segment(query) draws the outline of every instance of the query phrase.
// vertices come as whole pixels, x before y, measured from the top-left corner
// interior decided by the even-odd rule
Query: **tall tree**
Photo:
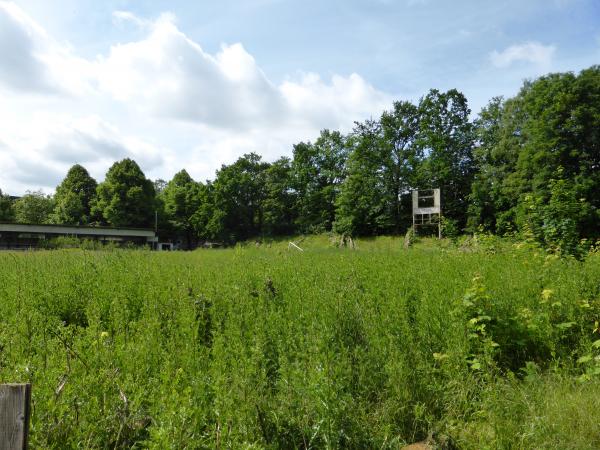
[[[55,207],[50,219],[53,223],[81,225],[91,222],[91,206],[96,194],[97,183],[83,166],[76,164],[70,168],[66,176],[59,186],[57,186],[54,198],[55,202]]]
[[[410,226],[410,198],[408,194],[412,188],[419,187],[419,169],[422,163],[422,150],[419,144],[420,120],[419,108],[409,102],[395,102],[393,110],[382,113],[380,121],[369,121],[357,124],[352,134],[350,154],[347,167],[348,175],[342,187],[342,192],[339,198],[336,220],[336,230],[348,234],[398,233]]]
[[[297,199],[297,195],[292,189],[293,176],[290,159],[286,157],[282,157],[271,164],[265,171],[265,189],[264,198],[262,203],[263,215],[263,226],[262,233],[268,235],[275,235],[290,234],[294,232],[294,220],[296,216],[295,205]]]
[[[105,181],[97,186],[97,198],[92,210],[92,214],[98,214],[104,222],[117,227],[148,227],[153,226],[155,210],[155,192],[153,184],[144,174],[135,161],[128,158],[112,164],[107,173]]]
[[[572,242],[574,237],[595,237],[600,223],[600,201],[597,194],[600,186],[600,66],[594,66],[577,74],[569,73],[550,74],[533,81],[526,81],[517,96],[504,102],[495,100],[483,110],[476,122],[479,146],[475,153],[479,172],[472,187],[471,219],[473,224],[481,224],[499,233],[526,226],[534,230],[545,230],[536,234],[545,242]],[[578,204],[575,223],[563,228],[570,237],[551,235],[556,223],[567,223],[559,213],[561,201],[563,210],[573,210],[573,205]]]
[[[2,190],[0,190],[0,222],[12,222],[15,218],[14,204],[9,195],[2,194]]]
[[[194,215],[201,205],[201,199],[200,194],[201,186],[191,178],[185,169],[174,175],[173,179],[169,181],[160,196],[164,204],[165,213],[176,231],[184,235],[187,243],[188,248],[193,247],[197,241],[195,232]]]
[[[15,218],[18,223],[35,224],[41,224],[48,223],[51,214],[54,208],[54,202],[51,196],[45,194],[41,191],[29,191],[15,202]]]
[[[322,130],[319,137],[314,144],[302,142],[294,146],[292,167],[294,175],[294,187],[298,194],[297,210],[298,214],[297,221],[301,231],[316,231],[331,230],[335,217],[335,204],[340,191],[340,187],[345,177],[345,168],[348,152],[344,137],[337,131]]]
[[[259,235],[263,225],[263,214],[262,205],[265,195],[265,172],[269,164],[262,161],[260,156],[254,153],[245,155],[229,166],[225,165],[219,170],[212,186],[213,210],[213,216],[209,222],[207,230],[210,236],[232,242]]]
[[[390,226],[385,189],[381,174],[382,162],[382,136],[380,122],[369,120],[363,123],[357,123],[349,140],[348,144],[351,149],[347,164],[347,176],[342,185],[340,194],[336,202],[336,217],[334,228],[336,232],[352,236],[377,234]]]
[[[555,73],[540,78],[525,87],[519,95],[522,97],[524,114],[523,130],[524,144],[519,154],[515,176],[513,181],[522,196],[530,192],[547,202],[552,198],[552,189],[549,180],[569,180],[577,199],[584,199],[580,207],[588,213],[579,218],[576,226],[580,236],[597,236],[600,223],[600,200],[597,194],[600,189],[600,66],[594,66],[577,74],[571,73]]]
[[[160,178],[155,180],[154,179],[153,183],[155,190],[156,195],[159,196],[164,191],[167,186],[167,182]]]
[[[412,189],[419,187],[420,181],[418,177],[423,157],[422,148],[418,145],[420,121],[419,109],[410,102],[394,102],[393,110],[384,112],[380,120],[382,131],[382,162],[381,172],[388,219],[388,225],[384,231],[398,233],[409,227],[411,222],[411,198],[409,194]]]
[[[519,97],[505,101],[500,97],[495,97],[483,108],[478,117],[474,122],[476,139],[476,145],[474,151],[474,158],[476,169],[471,189],[469,211],[469,229],[474,230],[481,225],[488,231],[504,233],[514,230],[515,212],[512,208],[516,206],[519,195],[514,186],[513,179],[520,150],[524,142],[522,129],[523,119],[522,101]]]
[[[217,232],[222,229],[222,215],[217,213],[215,205],[214,186],[210,180],[205,183],[198,183],[199,190],[198,194],[199,202],[199,207],[194,213],[191,219],[194,229],[196,235],[201,239],[207,240],[219,237]]]
[[[469,119],[470,110],[465,95],[454,89],[444,92],[433,89],[419,102],[420,118],[420,140],[426,159],[422,167],[422,188],[442,188],[442,210],[445,217],[456,222],[460,228],[466,224],[468,205],[468,199],[475,168],[473,158],[474,135],[473,126]]]
[[[14,204],[9,195],[3,194],[0,188],[0,222],[12,222],[15,218],[15,208]]]

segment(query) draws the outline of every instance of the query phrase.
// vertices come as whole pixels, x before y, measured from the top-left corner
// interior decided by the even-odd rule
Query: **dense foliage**
[[[485,235],[455,245],[444,241],[440,247],[425,242],[403,251],[401,239],[358,240],[358,251],[339,249],[313,238],[303,241],[304,252],[286,251],[284,244],[187,253],[156,253],[124,250],[96,252],[74,251],[0,253],[0,382],[28,381],[33,384],[33,413],[30,438],[32,448],[64,449],[87,448],[394,448],[428,437],[445,448],[599,448],[600,342],[600,254],[590,254],[584,262],[550,256],[526,245],[513,246]]]
[[[501,233],[513,229],[529,226],[540,240],[549,244],[557,244],[557,240],[566,239],[572,247],[580,237],[597,237],[600,224],[600,201],[596,194],[600,188],[600,68],[595,66],[576,75],[571,73],[551,74],[532,82],[527,82],[516,97],[505,101],[494,99],[482,112],[476,124],[481,144],[476,151],[478,170],[472,190],[473,223],[481,223],[489,230]],[[564,223],[565,212],[573,224]],[[564,232],[559,229],[564,226]]]
[[[299,231],[306,232],[327,231],[331,230],[336,218],[336,200],[339,194],[341,186],[346,177],[346,165],[349,149],[346,139],[338,132],[323,130],[314,144],[302,142],[294,146],[293,153],[292,171],[293,181],[291,185],[297,196],[296,204],[292,204],[297,214],[296,221]]]
[[[144,174],[135,161],[128,158],[113,164],[108,171],[104,181],[97,186],[97,195],[92,206],[92,214],[99,217],[102,223],[120,227],[147,227],[153,225],[156,208],[154,184],[146,178]]]
[[[65,178],[57,188],[54,196],[55,206],[51,219],[55,224],[68,224],[81,225],[91,223],[91,212],[92,202],[94,201],[97,187],[97,183],[83,166],[76,164],[70,168]]]
[[[201,183],[196,183],[184,169],[176,174],[171,181],[167,183],[158,196],[163,202],[165,215],[170,219],[172,227],[178,232],[184,235],[189,247],[193,246],[195,239],[195,217],[202,204],[201,191],[204,187]]]
[[[54,208],[54,201],[52,197],[43,193],[42,191],[29,192],[14,202],[15,220],[20,223],[35,224],[39,224],[48,222]]]
[[[0,221],[10,222],[14,220],[15,210],[14,212],[14,207],[13,203],[8,195],[2,193],[0,189]]]
[[[213,181],[195,182],[184,169],[169,182],[148,180],[135,162],[127,159],[114,164],[98,187],[82,166],[75,165],[57,189],[52,213],[30,211],[33,205],[47,206],[37,194],[17,207],[16,220],[65,222],[78,224],[93,222],[118,226],[150,226],[156,212],[162,236],[181,240],[191,247],[206,239],[230,243],[251,238],[335,230],[343,235],[360,236],[403,233],[412,225],[410,190],[441,187],[444,228],[447,235],[481,229],[502,235],[516,233],[532,237],[547,247],[568,254],[583,255],[589,246],[581,239],[598,239],[600,226],[600,161],[600,66],[594,66],[579,73],[554,73],[526,83],[513,99],[494,98],[472,121],[466,97],[455,89],[443,92],[433,89],[416,103],[396,101],[390,111],[384,111],[380,118],[358,122],[348,135],[324,129],[315,142],[301,142],[293,146],[293,157],[269,163],[253,152],[218,170]],[[0,221],[14,216],[3,211]]]

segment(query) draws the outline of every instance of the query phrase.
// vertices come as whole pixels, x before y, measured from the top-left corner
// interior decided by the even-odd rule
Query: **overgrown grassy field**
[[[192,448],[394,448],[429,437],[437,446],[447,448],[600,448],[600,334],[600,254],[590,254],[585,261],[561,260],[525,246],[486,240],[463,245],[423,242],[405,251],[400,240],[388,238],[358,242],[358,250],[333,248],[325,237],[303,241],[304,252],[286,250],[286,244],[184,253],[156,253],[132,250],[97,251],[63,250],[0,254],[0,382],[30,381],[33,385],[32,448]]]

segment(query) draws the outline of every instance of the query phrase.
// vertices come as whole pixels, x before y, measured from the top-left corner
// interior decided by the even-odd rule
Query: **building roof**
[[[87,226],[44,224],[32,224],[10,223],[4,223],[0,222],[0,232],[38,233],[43,234],[73,235],[92,236],[111,236],[138,237],[155,238],[155,233],[153,229],[130,228],[98,227]]]

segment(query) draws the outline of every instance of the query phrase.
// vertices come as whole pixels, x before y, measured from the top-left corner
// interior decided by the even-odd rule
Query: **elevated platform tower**
[[[441,238],[441,203],[440,188],[435,189],[421,190],[412,190],[413,229],[416,235],[418,228],[429,227],[437,225],[438,231],[438,238]]]

